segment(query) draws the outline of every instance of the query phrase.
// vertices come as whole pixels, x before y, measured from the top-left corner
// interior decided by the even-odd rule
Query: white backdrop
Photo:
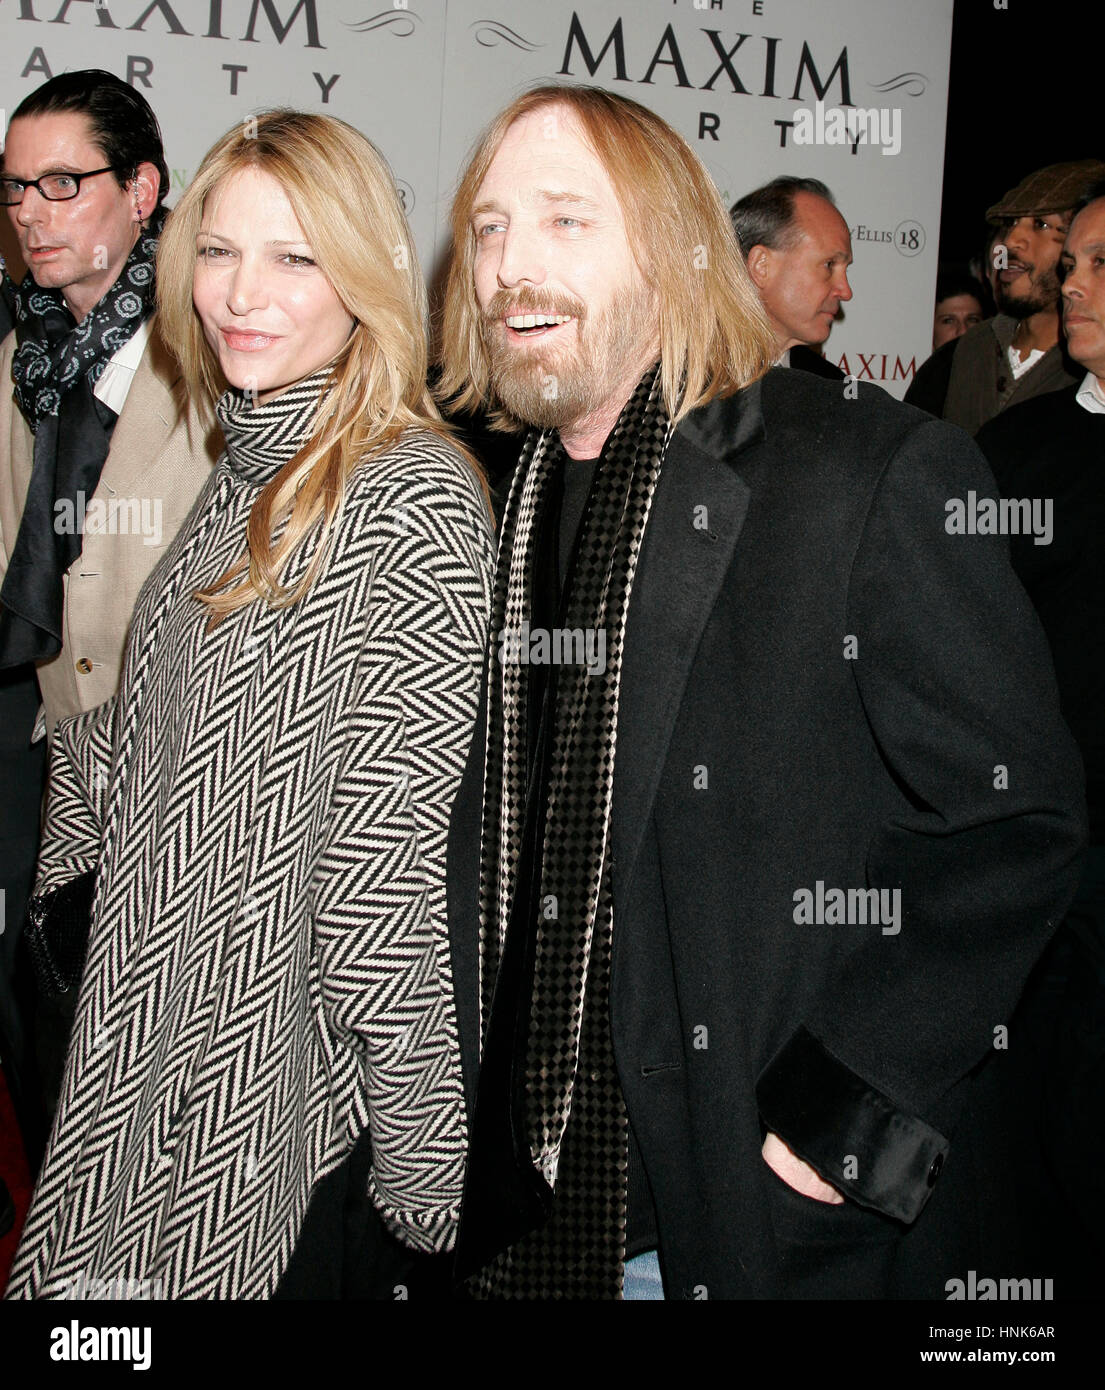
[[[953,0],[670,0],[333,0],[0,0],[0,109],[5,114],[48,77],[69,68],[101,66],[137,84],[158,112],[175,193],[185,186],[203,154],[218,135],[256,110],[277,104],[330,112],[361,128],[381,148],[394,169],[427,273],[432,275],[447,247],[446,213],[459,170],[480,129],[517,91],[541,79],[592,81],[654,108],[684,134],[706,163],[728,203],[780,172],[819,177],[829,184],[854,234],[853,299],[834,328],[826,354],[863,380],[876,380],[899,396],[930,349]],[[875,145],[796,145],[788,122],[821,99],[826,107],[880,109],[900,135],[901,151],[889,156]]]

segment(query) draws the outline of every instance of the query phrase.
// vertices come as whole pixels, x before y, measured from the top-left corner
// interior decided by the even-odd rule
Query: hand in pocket
[[[762,1147],[762,1158],[778,1177],[791,1188],[802,1195],[827,1204],[841,1204],[845,1200],[842,1194],[822,1179],[812,1167],[796,1155],[783,1140],[769,1131]]]

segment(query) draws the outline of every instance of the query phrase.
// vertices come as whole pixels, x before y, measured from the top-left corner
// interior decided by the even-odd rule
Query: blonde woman
[[[361,1194],[333,1187],[355,1145],[372,1159],[363,1184],[390,1234],[415,1252],[448,1250],[457,1220],[466,1133],[445,927],[444,860],[448,820],[475,714],[488,608],[492,537],[483,483],[451,441],[425,391],[424,290],[391,175],[372,144],[332,117],[272,111],[217,142],[169,221],[158,263],[160,323],[196,395],[214,399],[228,448],[184,527],[139,598],[119,696],[59,728],[37,892],[45,900],[94,867],[93,926],[60,1107],[7,1296],[56,1297],[129,1285],[168,1298],[265,1298],[293,1268],[295,1292],[337,1293],[341,1283],[341,1206]]]

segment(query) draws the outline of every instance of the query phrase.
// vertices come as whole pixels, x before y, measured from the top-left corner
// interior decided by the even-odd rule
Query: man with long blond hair
[[[453,209],[454,253],[444,310],[442,392],[528,431],[503,518],[488,656],[486,709],[452,817],[449,885],[454,978],[472,1119],[457,1271],[477,1297],[874,1297],[931,1295],[983,1257],[974,1235],[989,1137],[968,1115],[984,1089],[995,1037],[1076,881],[1072,865],[1084,832],[1077,755],[1060,720],[1045,644],[996,536],[951,534],[946,499],[993,483],[968,440],[868,387],[856,393],[800,373],[771,370],[775,347],[714,186],[684,140],[644,107],[596,88],[548,86],[521,95],[488,129],[464,174]]]

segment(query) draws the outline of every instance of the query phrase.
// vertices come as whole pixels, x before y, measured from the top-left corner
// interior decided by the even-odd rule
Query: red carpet
[[[0,1175],[6,1183],[16,1206],[16,1218],[14,1228],[0,1240],[0,1291],[5,1287],[31,1197],[32,1185],[19,1131],[2,1069],[0,1067]]]

